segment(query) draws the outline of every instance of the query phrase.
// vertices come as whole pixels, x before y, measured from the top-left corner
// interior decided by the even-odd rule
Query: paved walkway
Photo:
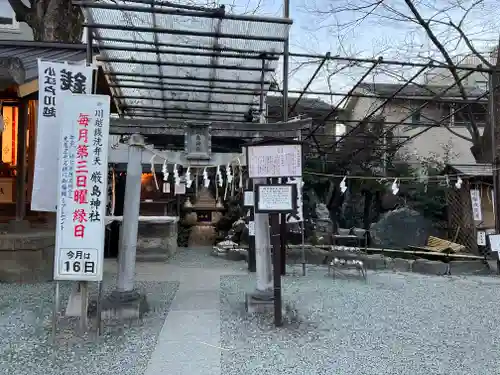
[[[244,262],[230,263],[208,256],[208,249],[185,249],[168,264],[153,264],[137,263],[137,280],[175,280],[181,283],[159,336],[156,348],[153,353],[145,375],[217,375],[221,374],[220,361],[221,352],[220,343],[220,311],[219,304],[220,276],[225,275],[245,274]]]

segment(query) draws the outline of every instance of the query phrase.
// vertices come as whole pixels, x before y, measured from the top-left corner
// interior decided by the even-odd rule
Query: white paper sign
[[[296,215],[298,219],[294,215],[290,214],[287,215],[287,223],[295,223],[302,222],[303,220],[303,197],[302,193],[303,189],[302,190],[303,181],[301,177],[298,177],[293,179],[292,183],[295,183],[297,186],[297,210]]]
[[[57,186],[58,168],[59,144],[55,142],[60,131],[62,120],[61,116],[63,101],[61,96],[67,93],[84,94],[90,94],[92,89],[92,74],[94,67],[81,64],[76,65],[67,63],[43,61],[38,60],[39,82],[39,97],[36,136],[36,151],[31,209],[35,211],[55,212],[57,203]]]
[[[258,146],[248,146],[248,169],[250,178],[262,178],[267,177],[271,178],[284,177],[302,177],[302,145],[297,145]]]
[[[258,210],[279,211],[285,211],[293,209],[293,185],[272,185],[268,186],[262,185],[258,187]]]
[[[473,220],[476,221],[482,221],[481,199],[480,195],[480,191],[477,189],[471,189],[470,192],[472,208]]]
[[[253,221],[249,221],[248,225],[249,235],[250,236],[255,236],[255,222]]]
[[[177,195],[184,195],[186,192],[186,185],[185,183],[181,183],[177,185],[176,183],[174,186],[174,194]]]
[[[490,243],[490,247],[492,252],[499,252],[500,250],[500,235],[498,234],[493,234],[488,236]]]
[[[484,231],[478,231],[477,234],[477,244],[480,246],[486,246],[486,232]]]
[[[75,95],[63,94],[64,105],[59,114],[61,121],[58,191],[57,212],[56,245],[54,268],[54,280],[95,281],[102,280],[104,256],[105,222],[106,197],[108,172],[108,150],[110,97],[103,95]]]
[[[255,202],[254,193],[253,191],[244,191],[244,206],[249,207],[253,207]]]

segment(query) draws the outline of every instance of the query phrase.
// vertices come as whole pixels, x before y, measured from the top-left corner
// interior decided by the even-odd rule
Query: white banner
[[[92,72],[94,67],[81,64],[76,65],[72,64],[38,60],[39,78],[39,99],[36,136],[36,153],[31,208],[34,211],[56,212],[58,164],[59,147],[55,139],[59,139],[62,105],[61,95],[66,93],[83,94],[90,94],[92,89]]]
[[[61,130],[58,175],[56,246],[54,265],[54,280],[97,281],[102,280],[104,256],[105,224],[108,170],[107,166],[109,129],[110,98],[104,95],[67,95],[63,95],[64,105],[59,115],[61,120]]]
[[[477,189],[471,189],[470,192],[472,209],[473,219],[475,221],[482,221],[482,217],[481,198],[480,191]]]

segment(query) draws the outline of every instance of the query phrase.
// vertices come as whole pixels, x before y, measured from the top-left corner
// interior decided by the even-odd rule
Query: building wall
[[[432,85],[449,85],[455,82],[449,70],[444,68],[434,68],[428,70],[425,74],[425,84]],[[478,87],[483,89],[487,89],[488,79],[488,74],[481,72],[473,72],[461,81],[464,86],[474,87]],[[471,55],[463,55],[461,56],[456,56],[454,62],[458,65],[469,68],[474,68],[480,65],[484,65],[482,61],[477,56]],[[492,64],[496,64],[497,47],[490,52],[482,54],[487,61]],[[469,71],[458,69],[457,74],[462,78]]]
[[[26,40],[30,41],[33,40],[33,34],[31,28],[25,23],[20,23],[14,22],[13,26],[0,25],[0,40]],[[15,21],[15,15],[7,0],[2,0],[0,8],[0,16],[5,17],[12,17]],[[23,0],[23,4],[24,3],[29,6],[29,0]]]
[[[31,28],[25,23],[20,23],[16,29],[12,29],[0,28],[0,40],[20,40],[24,41],[28,40],[29,41],[33,40],[33,34]]]
[[[471,142],[453,134],[444,127],[433,127],[409,141],[401,148],[400,154],[408,157],[410,162],[416,162],[430,156],[450,163],[465,164],[474,163],[475,161],[470,150]],[[394,126],[391,122],[395,123],[402,121],[421,104],[399,103],[392,102],[387,104],[376,113],[384,116],[387,124],[385,130],[393,128],[394,143],[399,143],[410,137],[414,136],[429,127],[427,124],[432,122],[424,118],[424,116],[438,121],[449,114],[449,109],[438,105],[429,105],[421,110],[421,122],[426,125],[413,124],[411,116],[404,121],[405,125]],[[351,120],[358,121],[364,118],[379,105],[383,103],[383,100],[370,98],[359,98],[352,110]],[[452,126],[453,131],[465,137],[470,137],[468,130],[463,126]],[[347,123],[347,129],[357,122]]]

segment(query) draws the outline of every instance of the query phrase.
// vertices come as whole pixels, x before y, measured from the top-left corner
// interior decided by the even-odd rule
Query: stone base
[[[217,250],[215,247],[210,253],[212,256],[217,257],[223,258],[228,260],[237,261],[246,261],[247,259],[247,253],[246,249],[239,250],[231,249],[227,249]]]
[[[250,293],[246,293],[245,298],[245,308],[247,313],[251,314],[274,313],[274,296],[272,291],[266,292],[261,292],[257,291]],[[282,316],[286,315],[286,312],[282,304]]]
[[[8,231],[11,233],[21,233],[29,231],[31,228],[31,224],[29,221],[25,220],[11,220],[8,225]]]
[[[102,301],[102,314],[101,316],[102,320],[121,319],[119,320],[134,319],[139,319],[143,317],[143,315],[149,311],[149,307],[146,296],[137,291],[125,292],[114,291]],[[96,310],[95,307],[91,310]],[[96,311],[92,312],[96,314]]]
[[[55,230],[42,230],[32,228],[18,232],[8,232],[0,235],[0,282],[12,282],[33,283],[49,281],[53,279],[53,265],[55,241]],[[25,224],[20,223],[18,229],[26,228]]]
[[[216,238],[216,234],[214,226],[209,224],[210,225],[196,225],[191,228],[189,236],[188,243],[190,247],[198,247],[213,246],[215,242]]]
[[[136,261],[141,262],[165,262],[178,251],[177,239],[178,235],[177,222],[154,223],[148,222],[140,222],[138,228],[137,250],[136,257]]]

